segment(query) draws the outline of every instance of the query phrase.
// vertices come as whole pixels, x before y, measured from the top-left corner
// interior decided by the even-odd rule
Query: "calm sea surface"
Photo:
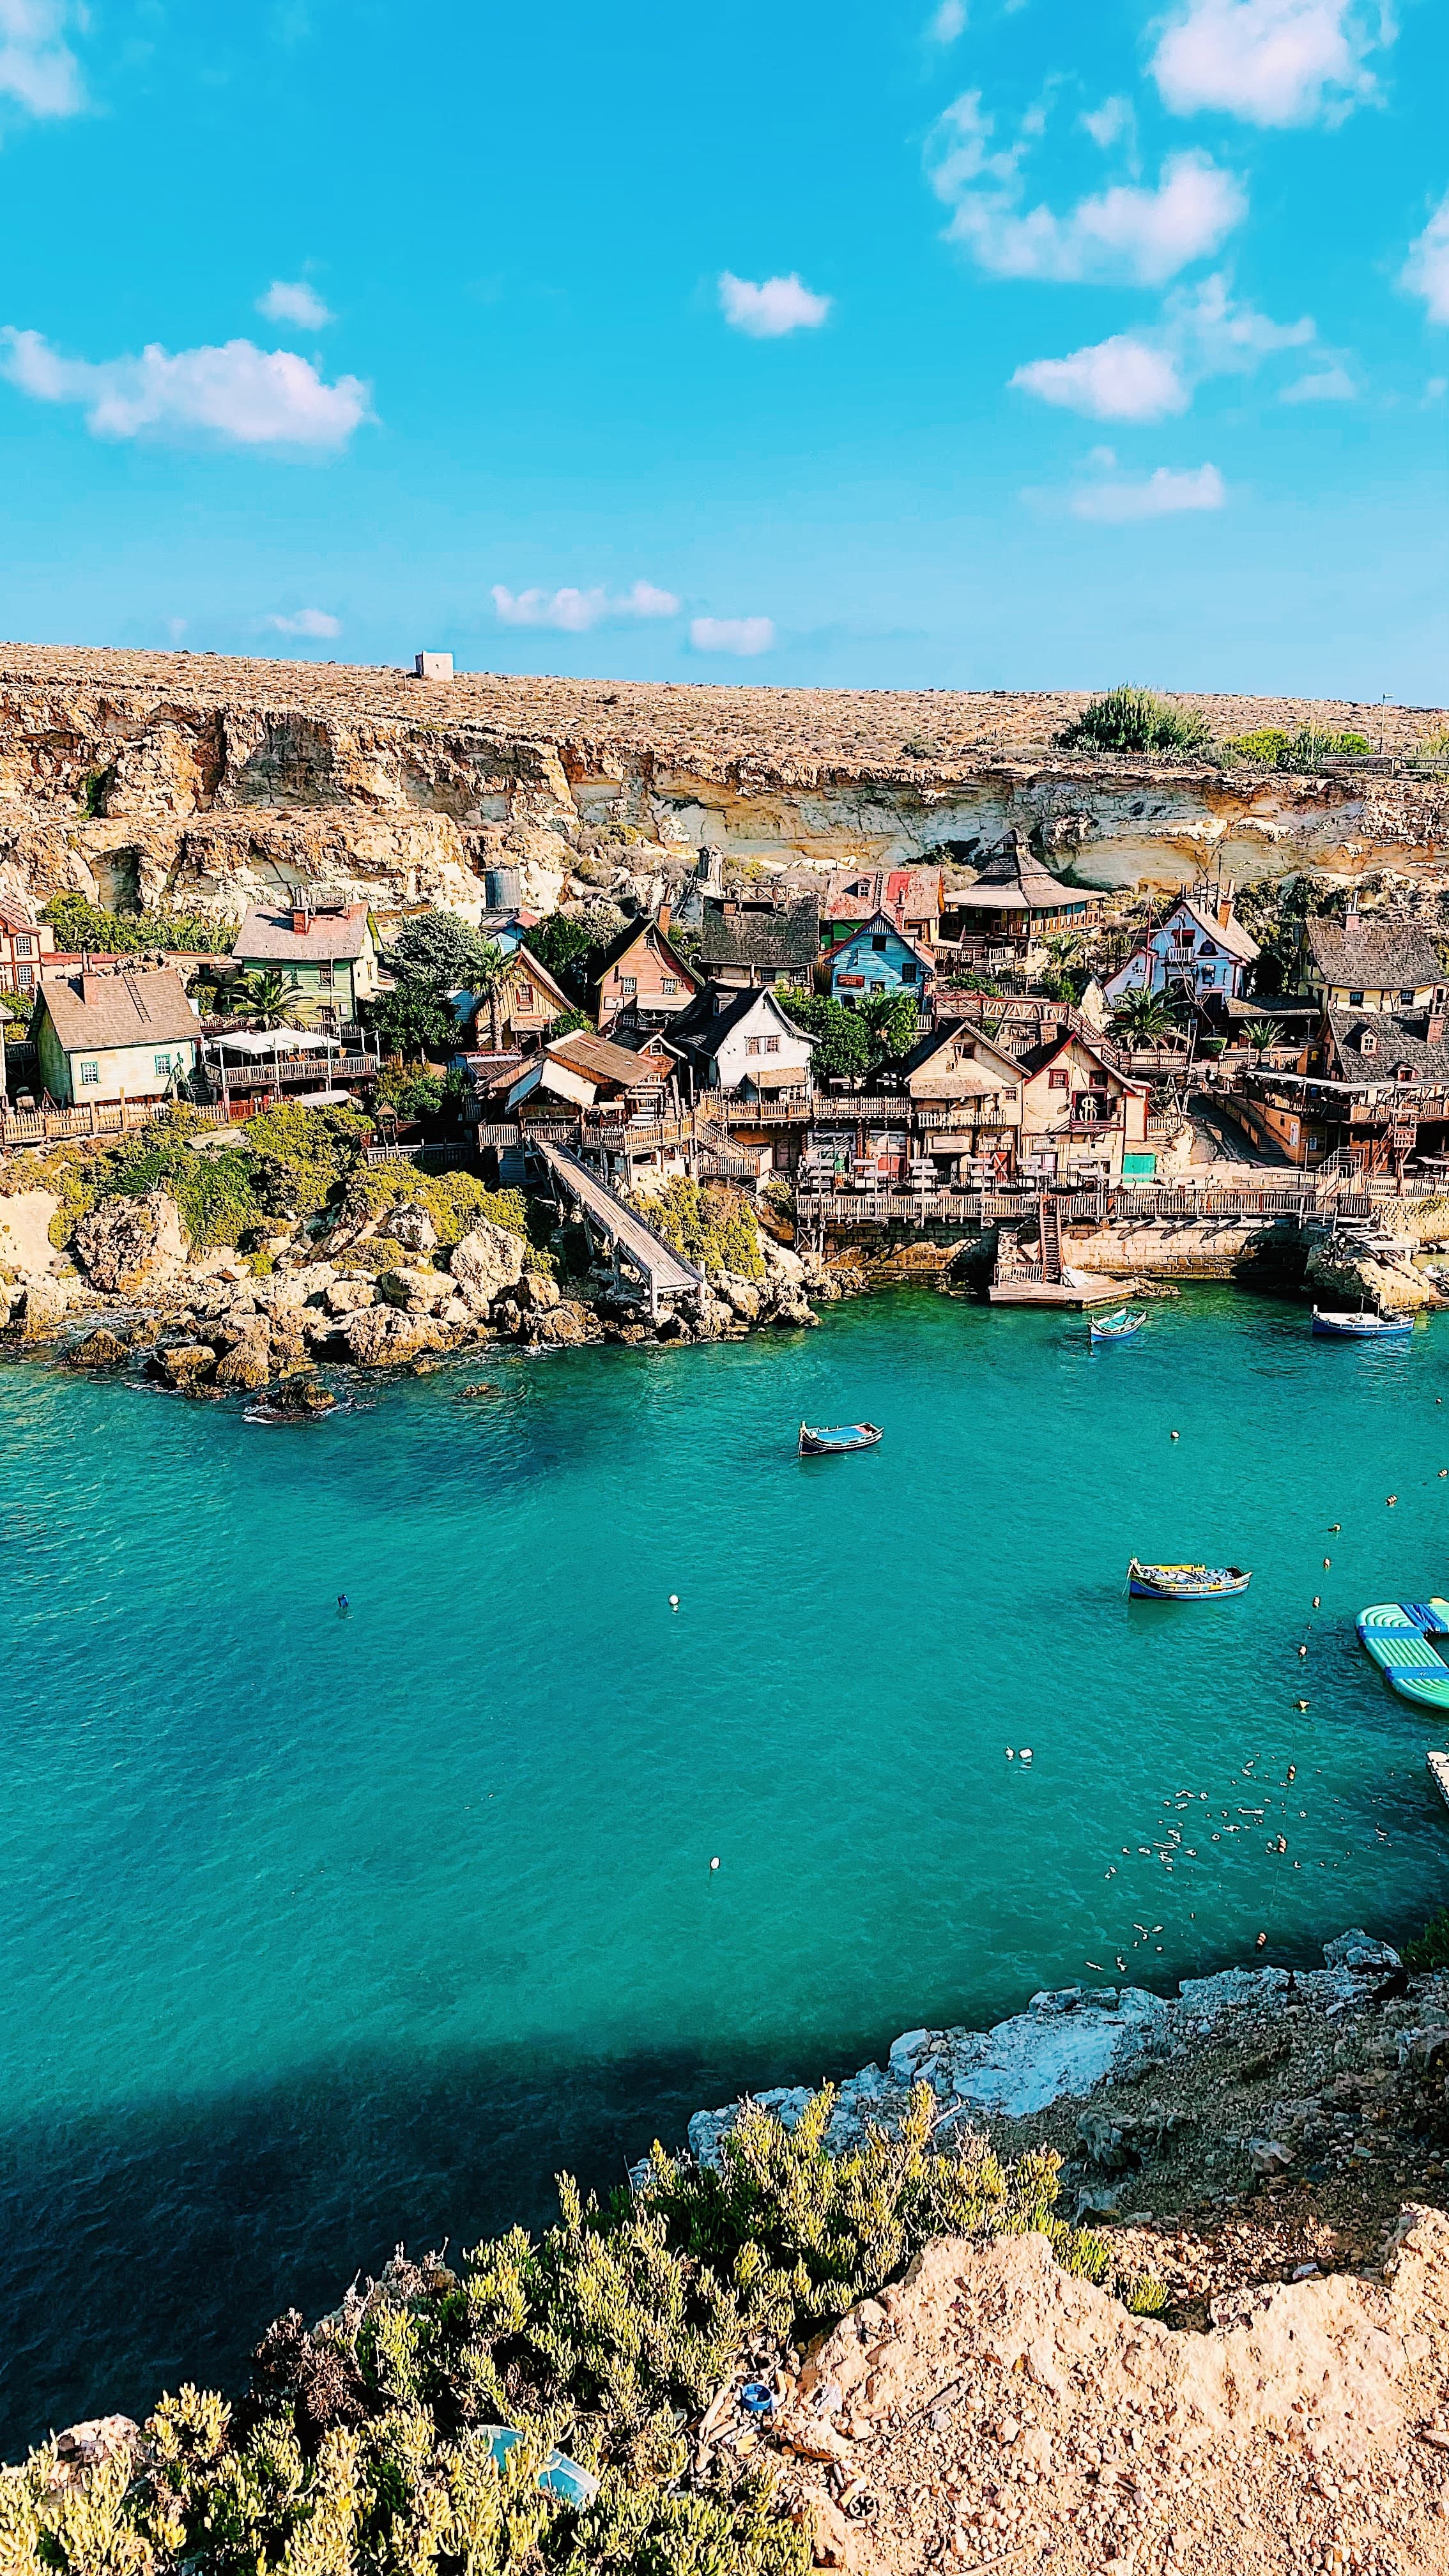
[[[916,2023],[985,2020],[1090,1967],[1166,1982],[1253,1953],[1301,1964],[1345,1924],[1402,1933],[1449,1893],[1449,1824],[1422,1767],[1441,1730],[1389,1695],[1355,1643],[1351,1616],[1365,1601],[1449,1587],[1449,1326],[1376,1351],[1311,1344],[1304,1310],[1203,1289],[1156,1308],[1136,1345],[1092,1355],[1081,1322],[903,1294],[834,1310],[819,1331],[718,1348],[490,1360],[498,1398],[460,1405],[448,1374],[384,1389],[330,1425],[268,1433],[218,1410],[17,1367],[0,1374],[4,1787],[0,1803],[0,2452],[102,2408],[138,2412],[181,2376],[238,2378],[259,2329],[289,2302],[314,2315],[403,2238],[416,2250],[547,2214],[559,2165],[603,2185],[695,2108],[754,2084],[850,2071]],[[1131,1551],[1249,1563],[1250,1594],[1219,1607],[1128,1605],[1123,1575]],[[801,1419],[876,1418],[889,1437],[869,1456],[800,1463],[791,1445]],[[1184,1844],[1170,1871],[1152,1849],[1172,1823]]]

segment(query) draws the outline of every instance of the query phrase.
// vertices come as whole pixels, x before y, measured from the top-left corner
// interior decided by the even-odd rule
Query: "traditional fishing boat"
[[[1391,1602],[1372,1605],[1359,1614],[1356,1625],[1361,1644],[1385,1674],[1393,1689],[1404,1698],[1437,1709],[1449,1709],[1449,1601],[1434,1596],[1425,1602]]]
[[[1316,1337],[1362,1340],[1405,1336],[1413,1332],[1413,1316],[1386,1316],[1370,1311],[1358,1312],[1321,1310],[1313,1307],[1311,1332]]]
[[[1250,1571],[1233,1566],[1213,1568],[1203,1564],[1144,1564],[1134,1557],[1127,1572],[1130,1597],[1160,1600],[1196,1600],[1231,1596],[1245,1591],[1251,1579]]]
[[[799,1455],[806,1456],[843,1454],[869,1448],[879,1443],[883,1435],[882,1428],[869,1423],[813,1428],[802,1421],[799,1434]]]
[[[1091,1318],[1089,1328],[1091,1342],[1124,1340],[1136,1334],[1146,1322],[1146,1310],[1130,1311],[1124,1308],[1106,1316]]]

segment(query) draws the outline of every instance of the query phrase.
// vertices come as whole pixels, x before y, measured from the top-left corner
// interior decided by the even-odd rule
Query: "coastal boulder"
[[[560,1291],[555,1281],[546,1274],[526,1272],[519,1280],[512,1293],[521,1314],[544,1314],[558,1307],[560,1303]]]
[[[603,1341],[603,1327],[589,1308],[577,1301],[560,1301],[549,1311],[526,1322],[530,1337],[545,1346],[575,1346]]]
[[[1362,1974],[1381,1974],[1396,1970],[1402,1965],[1400,1955],[1395,1949],[1360,1929],[1349,1929],[1324,1945],[1322,1954],[1329,1969],[1345,1969]]]
[[[354,1365],[371,1367],[403,1365],[422,1353],[447,1347],[448,1335],[425,1316],[413,1315],[390,1306],[378,1306],[350,1316],[342,1329],[348,1354]]]
[[[328,1310],[334,1317],[341,1317],[370,1308],[375,1301],[375,1291],[372,1281],[362,1278],[338,1278],[325,1290],[324,1301]]]
[[[445,1274],[411,1268],[401,1268],[382,1272],[377,1281],[377,1291],[384,1303],[411,1314],[431,1313],[438,1310],[454,1293],[453,1285]]]
[[[526,1246],[522,1238],[482,1218],[454,1246],[449,1267],[471,1302],[487,1304],[517,1288],[524,1275]]]
[[[117,1368],[125,1365],[131,1356],[127,1343],[103,1325],[92,1332],[64,1354],[66,1366],[79,1371]]]
[[[148,1373],[176,1391],[191,1394],[210,1384],[215,1374],[218,1355],[211,1345],[197,1342],[179,1344],[157,1352],[148,1364]]]
[[[21,1329],[23,1338],[28,1341],[39,1341],[52,1339],[62,1323],[71,1303],[75,1283],[45,1275],[31,1278],[26,1282]]]
[[[240,1341],[221,1356],[216,1365],[214,1382],[220,1388],[244,1391],[254,1391],[268,1384],[271,1373],[268,1345],[263,1338],[249,1338]]]
[[[184,1225],[174,1201],[163,1191],[155,1190],[138,1199],[108,1199],[80,1220],[74,1235],[75,1255],[93,1286],[107,1294],[124,1292],[173,1277],[185,1264],[189,1249]]]
[[[389,1211],[388,1230],[391,1238],[406,1250],[415,1254],[432,1252],[438,1241],[436,1226],[426,1209],[416,1202],[405,1202]]]

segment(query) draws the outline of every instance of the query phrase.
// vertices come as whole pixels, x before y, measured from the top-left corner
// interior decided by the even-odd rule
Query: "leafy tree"
[[[496,943],[486,938],[450,911],[433,910],[407,920],[391,942],[387,961],[400,978],[419,978],[441,992],[462,987],[478,992],[489,989],[503,972],[504,958]]]
[[[866,1076],[871,1062],[870,1032],[864,1017],[835,999],[788,987],[779,993],[780,1003],[797,1026],[817,1040],[812,1064],[816,1080],[849,1079]]]
[[[576,1032],[592,1030],[594,1024],[586,1010],[571,1008],[558,1014],[545,1031],[545,1040],[551,1040]]]
[[[868,997],[861,1007],[860,1016],[865,1020],[868,1036],[870,1066],[872,1070],[887,1058],[903,1055],[914,1045],[918,1030],[918,1006],[914,996],[902,991]]]
[[[1173,1033],[1176,1027],[1174,1007],[1162,991],[1142,986],[1129,989],[1114,1008],[1111,1017],[1111,1026],[1114,1033],[1140,1045],[1153,1045]]]
[[[1249,1044],[1260,1051],[1273,1047],[1280,1043],[1282,1036],[1281,1025],[1271,1019],[1258,1019],[1246,1025],[1243,1034]]]
[[[1195,710],[1181,708],[1144,689],[1121,685],[1094,700],[1054,738],[1059,748],[1094,750],[1110,754],[1161,753],[1189,754],[1206,750],[1211,741],[1211,728],[1205,716]]]
[[[1301,773],[1313,770],[1325,760],[1337,757],[1362,757],[1371,754],[1369,739],[1356,732],[1334,733],[1308,725],[1289,732],[1280,728],[1264,728],[1224,742],[1222,756],[1231,763],[1260,766]]]
[[[40,918],[55,929],[57,947],[63,950],[122,953],[191,951],[220,952],[230,948],[237,925],[184,914],[150,913],[116,913],[95,905],[76,892],[54,897],[45,907]]]
[[[596,898],[575,914],[553,913],[528,933],[526,943],[531,954],[552,973],[577,1003],[584,1000],[603,953],[626,926],[626,916],[618,906]]]
[[[456,1016],[441,991],[419,975],[401,978],[392,992],[380,994],[362,1005],[365,1017],[386,1052],[413,1059],[449,1054],[458,1046],[460,1033]]]

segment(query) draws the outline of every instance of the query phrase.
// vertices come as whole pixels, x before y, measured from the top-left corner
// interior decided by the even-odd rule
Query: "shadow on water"
[[[799,2076],[799,2054],[721,2061],[682,2047],[592,2061],[548,2055],[382,2060],[184,2106],[14,2126],[0,2140],[0,2458],[14,2459],[53,2429],[113,2409],[141,2417],[165,2387],[190,2379],[234,2390],[244,2384],[249,2353],[269,2320],[294,2305],[310,2320],[334,2306],[357,2270],[376,2272],[400,2242],[414,2252],[450,2241],[455,2251],[516,2222],[539,2228],[557,2213],[552,2176],[565,2168],[602,2194],[618,2183],[655,2135],[678,2144],[695,2108]],[[845,2042],[837,2071],[862,2063],[871,2041]]]

